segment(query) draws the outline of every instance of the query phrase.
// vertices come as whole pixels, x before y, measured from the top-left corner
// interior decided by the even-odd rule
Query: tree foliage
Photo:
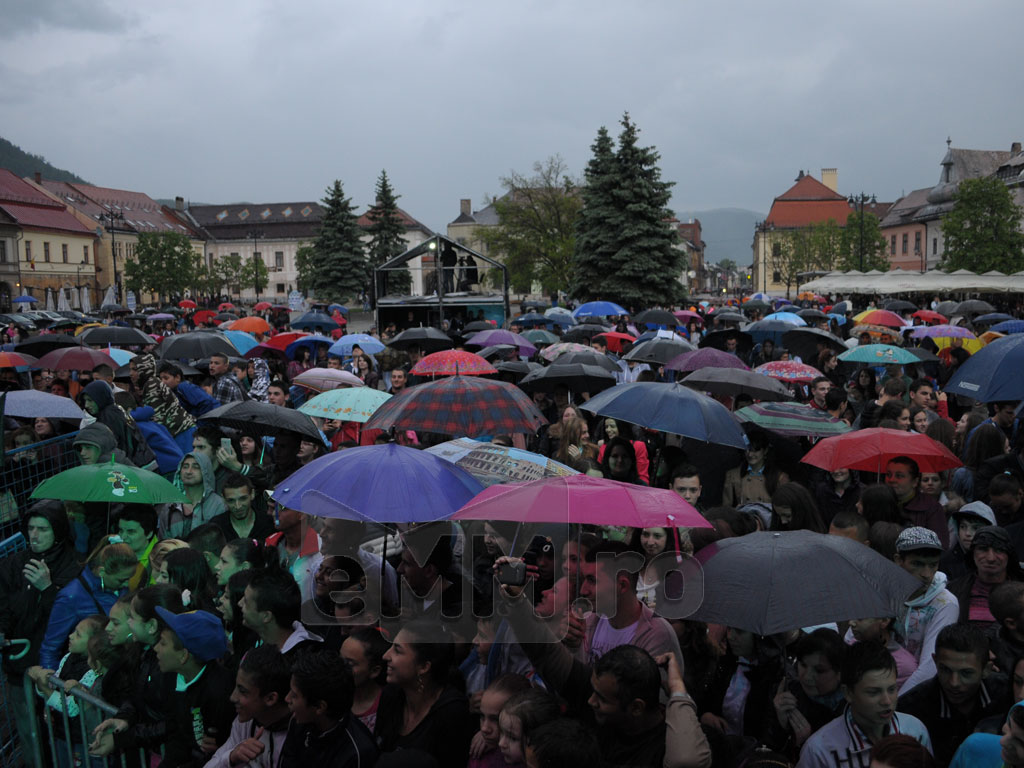
[[[773,282],[782,282],[786,287],[786,295],[789,296],[791,288],[799,284],[799,274],[812,271],[830,271],[835,268],[843,248],[844,232],[834,219],[821,222],[797,229],[777,231],[772,238],[767,267],[774,273]]]
[[[374,268],[378,267],[407,250],[407,243],[404,237],[405,226],[398,212],[397,200],[401,197],[396,195],[387,176],[386,171],[382,170],[375,187],[375,202],[367,214],[371,224],[368,229],[371,239],[367,247],[369,269],[368,282],[372,283]],[[408,292],[412,280],[408,268],[388,270],[382,290],[389,294],[403,294]]]
[[[500,224],[496,227],[477,228],[476,234],[492,253],[501,254],[508,269],[512,291],[519,293],[529,293],[537,282],[546,294],[568,287],[571,276],[576,233],[575,224],[583,204],[578,191],[579,181],[571,176],[563,159],[557,155],[533,164],[533,176],[527,176],[514,171],[500,180],[505,193],[488,201],[495,209]]]
[[[125,281],[127,289],[139,293],[144,291],[158,295],[162,299],[169,296],[182,294],[187,288],[192,287],[200,262],[188,236],[175,232],[139,233],[133,259],[127,260],[125,268]]]
[[[263,259],[255,255],[242,265],[239,277],[241,285],[246,288],[250,287],[254,288],[257,298],[267,287],[269,283],[269,271]]]
[[[361,232],[355,210],[350,198],[345,197],[341,182],[337,180],[326,191],[326,197],[321,201],[325,209],[324,217],[312,247],[309,262],[299,262],[304,269],[300,276],[300,283],[306,284],[318,301],[335,302],[349,301],[360,293],[366,284],[367,262],[360,236]]]
[[[842,231],[839,246],[838,261],[828,268],[836,268],[844,271],[857,270],[866,272],[871,270],[888,271],[890,265],[886,250],[886,240],[881,231],[880,222],[877,216],[871,212],[854,210],[850,214]],[[861,260],[861,246],[863,242],[863,264]]]
[[[601,128],[592,147],[593,154],[585,172],[585,185],[582,191],[583,207],[577,225],[571,289],[574,296],[584,300],[607,299],[635,309],[659,305],[670,306],[683,297],[684,289],[679,281],[684,265],[684,253],[677,247],[678,233],[671,225],[672,213],[668,208],[673,183],[662,181],[657,163],[660,157],[654,147],[638,147],[639,130],[626,113],[620,123],[622,127],[615,153],[606,130]]]
[[[961,181],[955,196],[954,207],[941,223],[945,244],[942,267],[949,270],[967,269],[980,273],[995,270],[1010,274],[1024,269],[1024,235],[1020,230],[1023,211],[1014,201],[1010,191],[1001,180],[993,176]]]

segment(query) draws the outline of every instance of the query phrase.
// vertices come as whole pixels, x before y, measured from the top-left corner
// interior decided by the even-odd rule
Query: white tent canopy
[[[887,295],[910,293],[950,294],[955,293],[1024,293],[1024,271],[1008,275],[996,271],[992,271],[979,275],[967,270],[960,270],[950,273],[934,270],[923,273],[898,269],[883,273],[876,270],[864,273],[855,270],[850,272],[832,272],[803,284],[799,288],[799,292]]]

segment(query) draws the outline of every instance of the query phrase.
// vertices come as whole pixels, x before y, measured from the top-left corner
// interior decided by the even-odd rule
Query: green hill
[[[0,168],[8,169],[20,177],[30,177],[39,171],[45,179],[70,182],[87,183],[84,179],[68,171],[54,167],[41,156],[26,152],[9,141],[0,137]]]

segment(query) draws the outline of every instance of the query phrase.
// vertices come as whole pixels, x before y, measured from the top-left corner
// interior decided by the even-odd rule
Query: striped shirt
[[[848,706],[843,714],[822,727],[809,738],[801,751],[797,768],[870,768],[872,742],[854,720]],[[930,737],[926,728],[921,721],[910,715],[895,712],[885,730],[885,735],[902,733],[912,737],[931,751]]]

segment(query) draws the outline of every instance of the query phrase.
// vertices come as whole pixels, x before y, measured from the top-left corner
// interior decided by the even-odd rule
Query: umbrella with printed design
[[[122,502],[156,504],[188,501],[181,491],[160,475],[146,470],[112,462],[78,466],[59,473],[39,484],[31,495],[32,499],[54,499],[85,502]]]
[[[802,383],[807,383],[822,375],[819,370],[809,365],[792,361],[773,361],[754,368],[754,372],[782,381]]]
[[[367,421],[378,408],[393,396],[381,391],[365,387],[339,388],[320,393],[303,404],[297,411],[313,417],[363,423]]]
[[[443,350],[425,356],[410,370],[410,374],[422,376],[485,375],[496,373],[497,369],[489,362],[479,355],[462,350]]]

